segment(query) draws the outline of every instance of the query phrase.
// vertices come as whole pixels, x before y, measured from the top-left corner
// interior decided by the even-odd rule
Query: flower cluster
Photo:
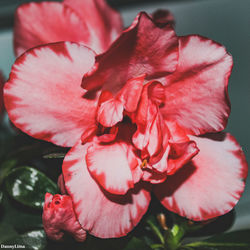
[[[174,32],[172,15],[166,11],[159,11],[150,15],[144,12],[139,13],[129,28],[123,30],[119,14],[108,7],[104,0],[66,0],[62,3],[45,2],[25,4],[17,9],[15,31],[15,47],[18,57],[12,69],[9,79],[4,88],[5,105],[12,122],[23,131],[33,137],[51,142],[58,145],[71,148],[64,160],[61,175],[58,182],[63,195],[46,194],[43,216],[44,229],[49,237],[57,240],[62,238],[65,231],[69,232],[79,241],[85,241],[86,231],[98,237],[107,238],[124,236],[135,227],[147,210],[150,200],[150,193],[153,192],[167,209],[192,220],[207,220],[229,212],[236,204],[244,189],[247,172],[247,164],[241,148],[232,135],[220,132],[225,128],[230,111],[230,104],[227,91],[228,80],[232,69],[232,59],[223,46],[209,39],[196,35],[178,37]]]

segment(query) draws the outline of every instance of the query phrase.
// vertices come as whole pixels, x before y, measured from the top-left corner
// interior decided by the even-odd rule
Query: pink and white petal
[[[61,195],[57,194],[53,196],[52,194],[46,193],[45,197],[45,201],[43,211],[43,215],[42,217],[43,221],[44,229],[48,237],[53,240],[62,240],[62,239],[66,232],[72,235],[77,241],[81,242],[85,241],[86,237],[86,232],[81,226],[76,218],[72,202],[71,197],[67,195]]]
[[[113,41],[121,34],[123,27],[122,20],[120,14],[107,5],[106,0],[64,0],[63,4],[72,8],[81,18],[85,23],[90,33],[91,39],[89,44],[92,49],[98,54],[103,52],[107,50]]]
[[[144,181],[150,182],[152,184],[157,184],[161,183],[165,181],[167,177],[167,173],[165,172],[158,172],[155,170],[151,168],[148,168],[143,171],[143,177],[142,177]]]
[[[145,75],[144,75],[134,78],[128,80],[118,95],[118,99],[124,104],[124,108],[129,112],[135,112],[140,99],[142,90],[143,88],[143,84],[145,77]]]
[[[154,191],[161,202],[166,208],[180,215],[196,221],[203,220],[207,220],[224,214],[230,211],[237,203],[241,196],[245,186],[245,180],[247,176],[247,163],[242,149],[233,136],[221,133],[221,134],[208,135],[207,137],[200,137],[190,136],[190,139],[196,142],[200,152],[193,158],[191,162],[183,167],[173,175],[169,176],[164,183],[156,186]]]
[[[160,28],[154,22],[146,13],[140,13],[136,20],[129,29],[125,30],[122,34],[112,45],[107,52],[101,55],[97,56],[96,61],[97,59],[95,70],[87,74],[83,78],[82,87],[88,90],[92,90],[100,88],[111,91],[115,95],[129,79],[146,74],[147,78],[160,77],[176,70],[178,59],[178,39],[173,28],[169,25]]]
[[[14,37],[14,46],[16,55],[19,56],[28,49],[43,44],[51,43],[55,42],[64,41],[83,42],[85,44],[89,44],[90,39],[90,35],[88,30],[86,26],[79,16],[70,8],[60,3],[54,2],[46,2],[36,3],[32,2],[30,3],[24,4],[19,7],[18,8],[15,14]]]
[[[189,141],[189,137],[187,136],[186,132],[183,128],[179,126],[177,122],[173,120],[167,120],[169,121],[165,121],[165,123],[170,133],[171,137],[169,141],[171,143],[181,143]]]
[[[149,98],[151,101],[159,106],[163,104],[164,104],[165,100],[165,89],[163,85],[159,82],[157,81],[153,81],[149,83],[148,84],[148,94]]]
[[[98,109],[97,116],[97,121],[105,127],[111,127],[118,123],[118,122],[122,121],[123,117],[123,113],[124,107],[122,103],[120,101],[113,98],[101,103]]]
[[[61,192],[61,194],[67,194],[66,187],[65,189],[65,184],[63,176],[63,174],[60,174],[60,176],[58,178],[57,184],[59,189]]]
[[[128,233],[135,227],[147,210],[150,200],[150,192],[147,183],[141,182],[135,185],[135,188],[130,190],[126,195],[116,195],[108,193],[99,186],[91,176],[87,168],[85,160],[87,149],[90,144],[88,143],[84,145],[79,144],[72,148],[66,156],[63,165],[63,172],[66,188],[72,199],[77,217],[83,229],[89,231],[90,234],[103,238],[109,238],[125,236]]]
[[[19,128],[26,133],[38,139],[42,139],[56,144],[62,146],[73,146],[80,137],[83,132],[92,128],[95,123],[95,116],[98,99],[89,99],[82,97],[86,92],[80,86],[82,75],[92,67],[94,63],[94,52],[86,47],[70,42],[61,42],[35,48],[29,51],[18,58],[12,68],[9,79],[4,88],[4,98],[6,109],[12,122]]]
[[[171,149],[168,159],[168,163],[167,174],[170,175],[174,174],[178,169],[182,167],[189,162],[193,157],[199,153],[199,149],[194,141],[186,141],[188,142],[176,143],[170,143]]]
[[[170,149],[171,148],[168,144],[163,154],[162,155],[161,159],[156,163],[154,164],[152,164],[152,169],[155,170],[160,173],[164,173],[165,172],[166,174],[168,167],[168,160]]]
[[[138,128],[134,134],[132,138],[133,144],[136,148],[140,150],[144,150],[145,151],[145,155],[149,156],[147,151],[146,148],[147,145],[149,140],[150,135],[149,130],[147,127],[143,132],[143,129],[139,129],[141,128],[139,126]]]
[[[147,146],[147,150],[150,156],[150,164],[154,164],[160,160],[163,156],[166,149],[167,148],[170,136],[169,131],[159,111],[158,112],[156,116],[156,117],[152,123],[150,128],[150,132],[149,141]]]
[[[135,147],[141,150],[145,149],[149,142],[150,138],[151,127],[154,122],[158,119],[158,111],[159,113],[158,107],[156,104],[151,102],[148,95],[148,88],[149,84],[145,85],[144,85],[141,96],[136,113],[133,114],[132,118],[133,122],[137,125],[137,129],[132,138]],[[151,142],[153,138],[152,137]]]
[[[174,120],[185,130],[187,134],[191,134],[198,135],[210,132],[218,132],[225,128],[230,111],[230,104],[227,91],[228,81],[232,67],[232,57],[228,54],[223,46],[211,40],[195,35],[179,37],[179,64],[175,72],[166,77],[165,100],[165,105],[161,111],[166,120]]]
[[[5,80],[4,82],[4,78],[1,71],[0,72],[0,119],[2,118],[2,114],[4,110],[3,94],[3,89]]]
[[[129,147],[124,143],[114,143],[105,145],[99,144],[99,145],[94,143],[93,145],[89,146],[86,156],[86,163],[89,171],[91,175],[96,181],[99,184],[106,190],[111,193],[123,195],[130,189],[134,187],[133,177],[128,160],[127,154],[128,156]],[[137,164],[138,168],[139,166],[138,162]]]
[[[113,142],[116,138],[118,134],[118,128],[119,127],[115,126],[109,129],[109,133],[105,133],[102,135],[98,136],[98,138],[92,138],[95,140],[99,143],[108,143]],[[105,131],[105,128],[104,129]]]

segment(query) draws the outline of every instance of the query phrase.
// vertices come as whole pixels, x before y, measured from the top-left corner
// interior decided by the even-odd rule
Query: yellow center
[[[145,169],[147,165],[147,160],[145,158],[140,166],[142,168],[140,169]]]

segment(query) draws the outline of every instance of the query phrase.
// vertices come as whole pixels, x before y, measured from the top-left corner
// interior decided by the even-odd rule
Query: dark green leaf
[[[18,236],[18,234],[16,230],[15,230],[13,226],[8,223],[0,223],[0,243],[1,243],[11,238]]]
[[[123,249],[126,250],[151,250],[151,248],[143,241],[135,237],[133,237],[129,242],[125,248]]]
[[[15,159],[10,159],[12,160],[8,160],[1,164],[0,169],[1,170],[0,173],[0,186],[4,180],[11,170],[16,166],[17,162]]]
[[[246,230],[242,230],[228,233],[220,234],[211,238],[205,241],[212,242],[231,242],[242,243],[246,243],[250,244],[250,229]]]
[[[56,184],[39,171],[33,168],[29,167],[21,167],[12,170],[7,177],[5,183],[6,189],[10,196],[16,200],[24,205],[34,208],[38,208],[42,209],[44,200],[45,193],[48,192],[54,194],[58,191]]]
[[[157,236],[161,244],[164,244],[165,242],[164,238],[157,224],[156,225],[152,219],[148,219],[147,222],[147,223],[150,227],[151,231]]]
[[[51,154],[47,154],[42,157],[45,159],[63,159],[65,157],[66,153],[49,153]]]
[[[196,242],[190,243],[184,246],[183,249],[189,249],[210,250],[249,250],[250,248],[250,230],[242,230],[240,231],[232,232],[218,235],[201,242]]]
[[[3,196],[3,192],[1,190],[0,192],[0,205],[2,202]]]
[[[30,209],[29,207],[23,206],[19,203],[15,202],[9,198],[7,194],[5,193],[4,193],[1,206],[0,209],[0,227],[1,229],[6,227],[6,225],[12,226],[13,230],[9,230],[5,230],[1,231],[0,235],[6,238],[8,238],[13,235],[12,234],[13,231],[21,233],[35,229],[39,229],[43,227],[42,222],[41,211],[39,210]]]
[[[47,243],[46,236],[43,230],[33,230],[35,231],[31,231],[16,237],[8,240],[8,241],[3,242],[3,245],[20,245],[19,249],[23,248],[25,249],[36,250],[40,250],[45,249]]]

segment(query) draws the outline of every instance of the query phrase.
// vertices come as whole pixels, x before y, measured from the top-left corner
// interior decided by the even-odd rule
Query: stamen
[[[166,222],[166,216],[162,213],[161,213],[157,215],[157,219],[163,230],[168,230],[168,228]]]
[[[140,166],[142,168],[140,169],[145,169],[147,165],[147,160],[145,158]]]

